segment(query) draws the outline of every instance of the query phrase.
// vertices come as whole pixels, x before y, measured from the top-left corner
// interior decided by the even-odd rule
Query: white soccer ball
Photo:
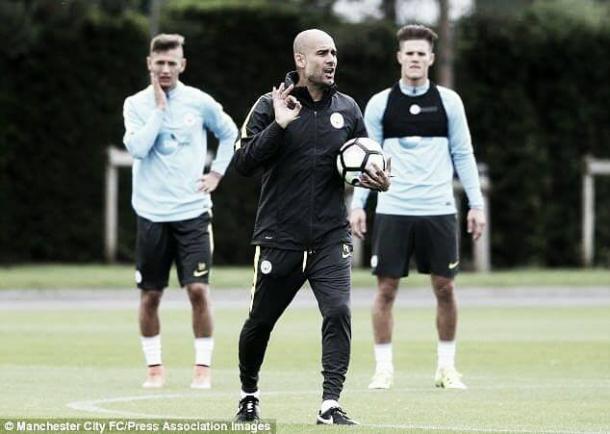
[[[371,139],[363,137],[359,137],[350,140],[343,144],[338,154],[336,162],[338,171],[341,177],[349,184],[355,186],[360,185],[359,176],[368,169],[372,169],[373,162],[384,171],[386,167],[386,162],[381,145],[375,141]]]

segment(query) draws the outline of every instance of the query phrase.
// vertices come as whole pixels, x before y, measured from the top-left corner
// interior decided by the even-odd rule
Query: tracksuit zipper
[[[308,244],[310,250],[313,242],[313,237],[314,203],[314,189],[315,167],[317,159],[316,157],[317,147],[318,134],[317,123],[317,112],[318,111],[314,110],[314,137],[313,150],[312,167],[310,185],[310,220]]]

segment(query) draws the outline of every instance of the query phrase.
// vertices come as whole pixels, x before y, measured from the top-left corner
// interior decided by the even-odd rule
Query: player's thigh
[[[381,214],[375,215],[375,224],[373,232],[371,264],[373,274],[380,276],[398,278],[407,276],[409,271],[409,263],[413,248],[413,226],[414,222],[412,217]]]
[[[138,288],[146,290],[161,290],[167,287],[171,265],[175,256],[175,248],[168,224],[163,222],[153,222],[138,215],[137,222],[136,251],[136,281]]]
[[[181,287],[191,283],[208,283],[212,265],[211,232],[211,220],[208,213],[204,213],[196,218],[176,222],[172,222],[171,226],[172,230],[172,236],[175,240],[177,253],[176,256],[176,264],[178,277]]]
[[[335,243],[322,248],[308,255],[305,272],[317,301],[320,310],[324,316],[331,309],[348,307],[349,305],[351,290],[351,266],[352,246],[344,243]]]
[[[290,303],[305,281],[305,277],[302,270],[303,252],[299,251],[287,250],[261,246],[257,246],[255,254],[253,286],[251,296],[250,317],[265,322],[274,323]]]
[[[420,272],[449,278],[453,278],[457,274],[459,261],[457,233],[457,219],[455,214],[443,215],[422,217],[418,224],[415,233],[415,241],[416,261]]]

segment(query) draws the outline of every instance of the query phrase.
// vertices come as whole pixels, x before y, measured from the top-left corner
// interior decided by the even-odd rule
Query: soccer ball
[[[350,140],[343,144],[338,154],[336,162],[338,172],[345,182],[353,186],[360,185],[359,176],[368,169],[374,163],[384,171],[386,167],[386,161],[380,144],[370,138],[359,137]]]

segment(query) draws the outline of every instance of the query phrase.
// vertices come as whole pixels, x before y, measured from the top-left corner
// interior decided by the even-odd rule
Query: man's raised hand
[[[272,91],[273,103],[275,115],[275,120],[282,128],[286,128],[288,124],[298,118],[298,116],[302,107],[299,101],[293,96],[290,93],[294,87],[292,84],[286,88],[283,82],[277,89],[274,85]]]

